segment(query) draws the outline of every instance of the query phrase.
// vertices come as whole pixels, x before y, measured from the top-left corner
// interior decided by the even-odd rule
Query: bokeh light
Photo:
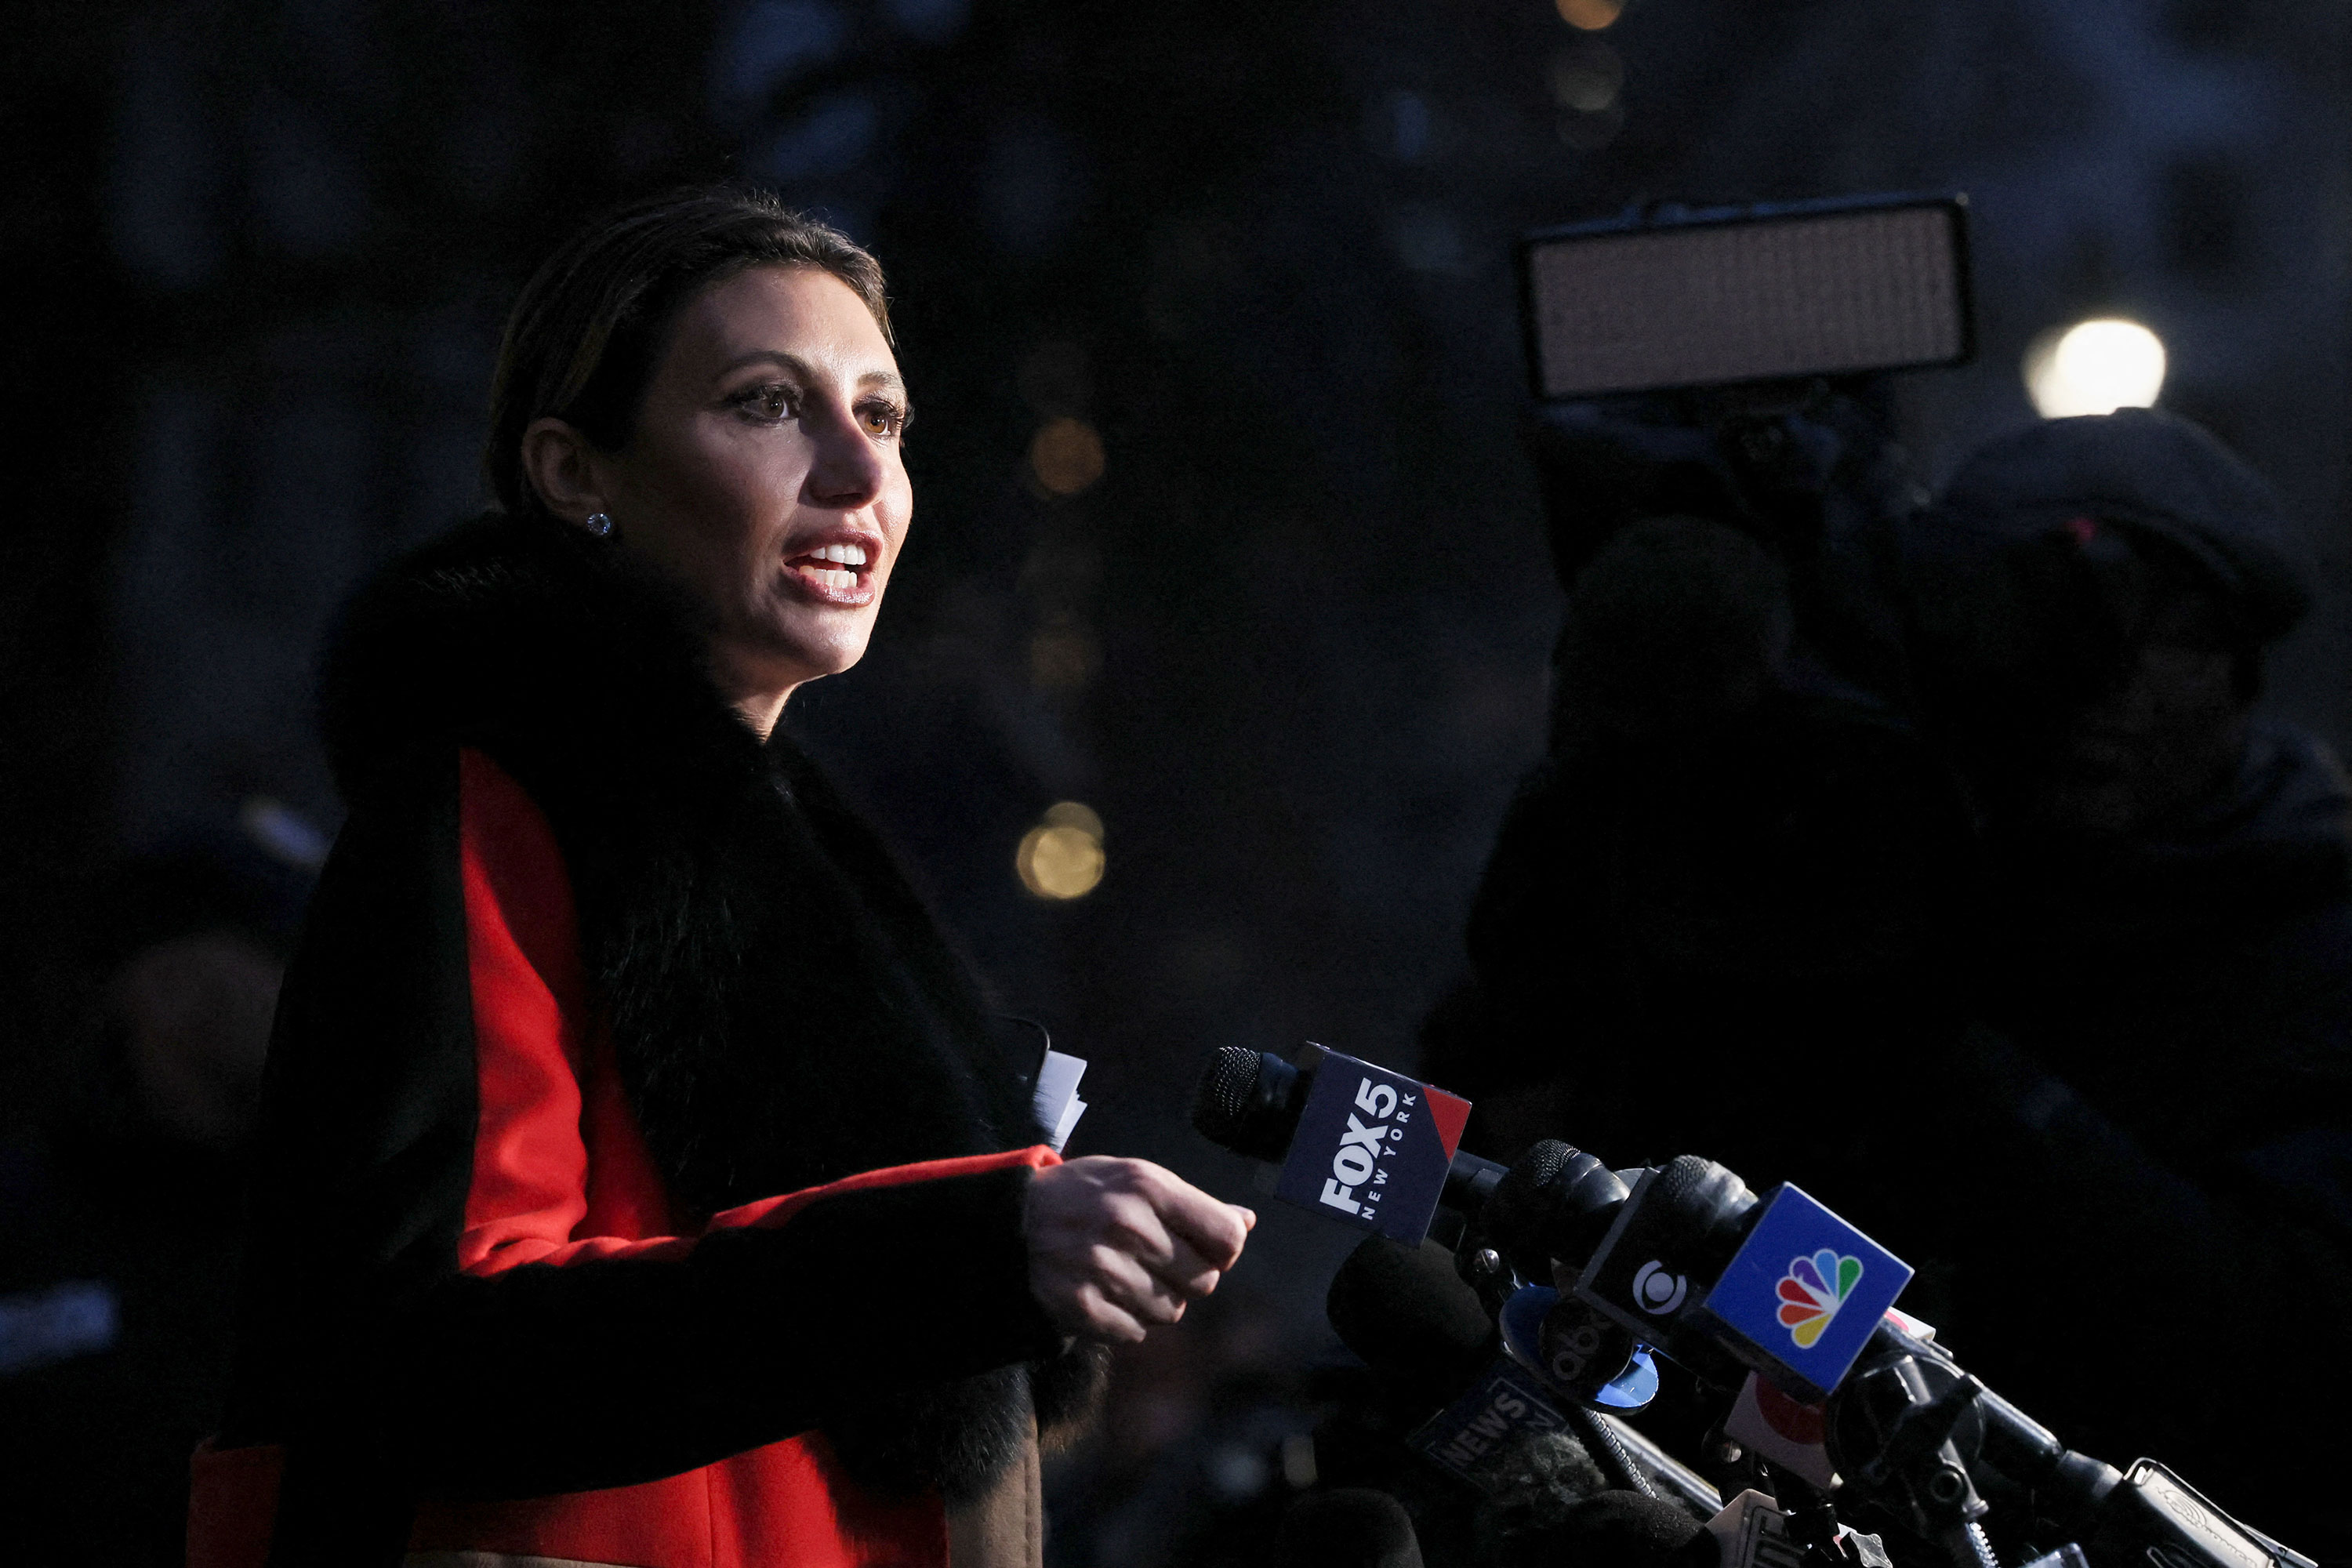
[[[1080,802],[1059,802],[1045,813],[1042,821],[1022,837],[1015,858],[1017,874],[1030,892],[1045,899],[1065,900],[1084,897],[1100,883],[1106,868],[1102,822],[1097,813]]]
[[[1104,448],[1097,432],[1085,421],[1068,416],[1048,420],[1034,436],[1028,453],[1029,466],[1040,488],[1055,496],[1073,496],[1089,488],[1102,477],[1106,462]]]
[[[2032,401],[2042,416],[2053,418],[2111,413],[2119,407],[2153,405],[2161,388],[2168,363],[2162,341],[2147,327],[2128,320],[2110,318],[2086,321],[2038,338],[2025,354],[2023,374]]]
[[[1585,40],[1561,53],[1552,63],[1549,77],[1553,97],[1563,108],[1581,114],[1601,113],[1615,104],[1624,81],[1624,64],[1616,51],[1599,40]]]
[[[1607,28],[1618,20],[1623,11],[1623,0],[1556,0],[1557,10],[1564,22],[1580,30],[1596,31]]]
[[[1047,826],[1076,828],[1098,841],[1104,837],[1104,826],[1099,816],[1085,804],[1074,801],[1065,801],[1056,804],[1043,814],[1042,821]]]

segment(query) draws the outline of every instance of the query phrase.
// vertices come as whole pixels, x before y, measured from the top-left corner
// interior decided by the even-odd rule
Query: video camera
[[[1625,528],[1645,518],[1694,517],[1733,528],[1759,544],[1786,569],[1798,642],[1829,668],[1868,688],[1901,681],[1874,552],[1882,527],[1917,510],[1927,499],[1898,437],[1895,373],[1962,364],[1976,352],[1966,198],[1948,194],[1717,207],[1653,205],[1613,218],[1536,232],[1517,249],[1526,359],[1536,407],[1527,428],[1557,573],[1564,587]]]
[[[1874,197],[1714,208],[1658,205],[1615,218],[1538,231],[1521,242],[1517,260],[1530,385],[1542,408],[1536,451],[1548,480],[1574,478],[1573,507],[1599,531],[1640,512],[1688,511],[1741,521],[1769,539],[1802,542],[1819,534],[1838,505],[1884,505],[1890,430],[1879,387],[1888,372],[1961,364],[1975,352],[1965,197],[1950,195]]]

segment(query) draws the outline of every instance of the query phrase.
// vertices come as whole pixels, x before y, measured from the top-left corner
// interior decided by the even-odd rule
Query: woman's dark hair
[[[507,322],[493,384],[484,470],[494,498],[509,517],[544,515],[544,507],[521,466],[520,441],[532,421],[550,416],[562,419],[606,452],[625,447],[676,313],[702,289],[748,268],[764,264],[815,268],[839,279],[858,295],[890,338],[883,273],[875,258],[837,229],[784,207],[772,194],[746,187],[720,186],[681,189],[623,207],[588,225],[551,255],[524,287]]]

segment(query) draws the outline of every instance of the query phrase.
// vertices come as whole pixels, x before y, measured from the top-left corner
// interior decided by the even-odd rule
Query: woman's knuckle
[[[1153,1216],[1148,1207],[1129,1204],[1118,1204],[1108,1208],[1104,1216],[1106,1231],[1125,1246],[1149,1243],[1154,1230]]]

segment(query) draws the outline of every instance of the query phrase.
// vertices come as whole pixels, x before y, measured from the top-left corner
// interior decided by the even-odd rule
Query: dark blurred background
[[[2352,15],[2339,0],[685,0],[656,5],[404,0],[18,1],[0,58],[9,324],[11,520],[0,535],[0,1200],[26,1237],[0,1366],[1,1493],[118,1499],[126,1531],[163,1517],[212,1373],[202,1323],[148,1331],[139,1293],[226,1279],[227,1156],[250,1064],[227,1047],[173,1069],[104,1043],[146,1037],[136,957],[173,942],[214,1021],[263,1014],[302,877],[339,817],[310,721],[314,647],[339,598],[372,566],[478,508],[478,447],[499,320],[535,259],[593,208],[680,181],[744,175],[826,216],[883,258],[915,400],[916,531],[875,647],[860,668],[800,696],[792,720],[873,812],[1005,999],[1092,1062],[1076,1151],[1144,1153],[1239,1198],[1251,1176],[1183,1126],[1189,1084],[1210,1047],[1317,1041],[1400,1066],[1463,964],[1463,923],[1507,801],[1546,742],[1548,661],[1561,612],[1533,468],[1510,245],[1520,231],[1657,199],[1748,201],[1909,189],[1966,191],[1973,205],[1979,358],[1901,384],[1902,437],[1930,482],[1984,438],[2033,421],[2020,362],[2037,336],[2086,316],[2144,321],[2170,356],[2161,402],[2220,433],[2280,489],[2321,564],[2318,609],[2273,659],[2263,704],[2339,744],[2351,738]],[[1314,1473],[1307,1421],[1265,1390],[1328,1350],[1320,1291],[1349,1237],[1261,1203],[1265,1224],[1218,1309],[1129,1361],[1109,1434],[1064,1463],[1063,1563],[1210,1561],[1179,1525]],[[58,1420],[120,1427],[111,1472],[46,1458]]]

